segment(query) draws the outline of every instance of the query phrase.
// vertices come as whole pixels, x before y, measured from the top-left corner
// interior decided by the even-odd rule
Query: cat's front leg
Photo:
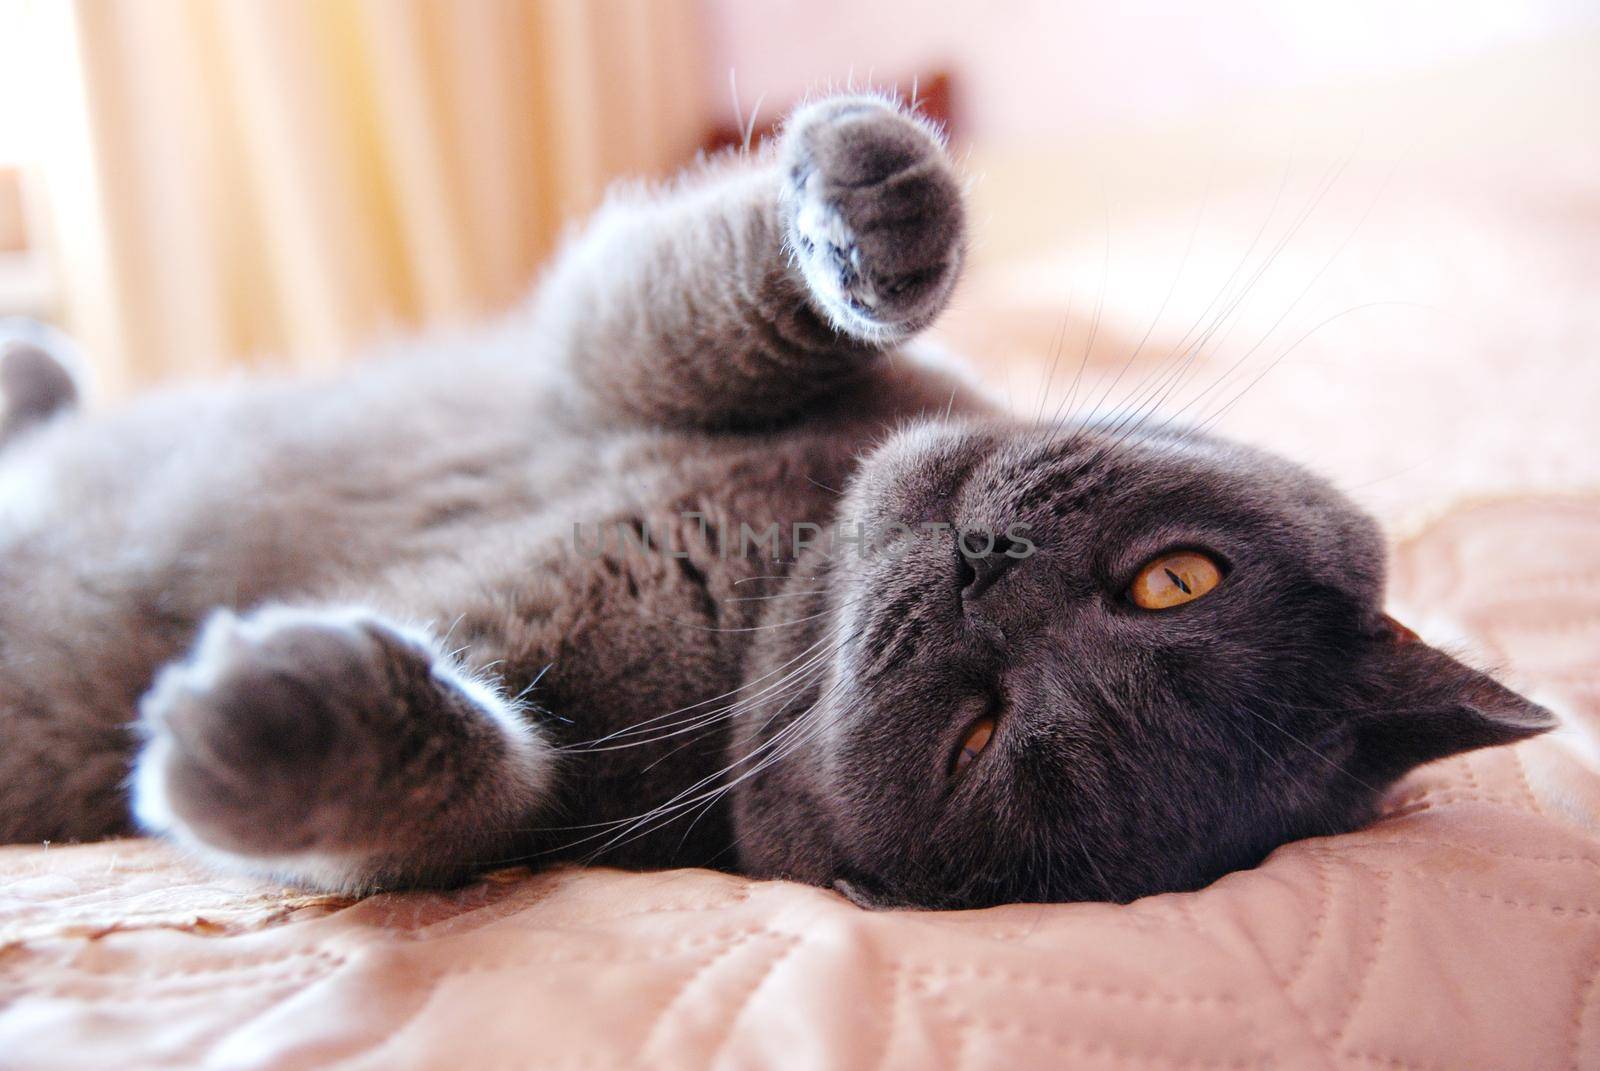
[[[145,740],[131,783],[135,816],[147,831],[165,834],[216,862],[292,883],[337,890],[451,881],[515,851],[547,796],[554,769],[553,751],[490,684],[465,675],[429,636],[360,610],[313,610],[273,607],[242,617],[220,610],[208,621],[190,658],[163,669],[140,705]]]
[[[877,355],[921,330],[944,308],[962,263],[965,239],[962,185],[935,129],[880,97],[832,97],[803,108],[787,121],[777,151],[722,162],[658,194],[625,193],[614,197],[555,266],[537,304],[540,335],[560,351],[583,400],[604,418],[670,425],[752,427],[790,419],[863,377]]]

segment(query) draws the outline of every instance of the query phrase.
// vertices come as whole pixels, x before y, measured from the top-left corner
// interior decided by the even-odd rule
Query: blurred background
[[[1178,3],[722,0],[0,0],[0,313],[41,316],[79,335],[93,358],[103,401],[160,383],[254,369],[335,367],[394,334],[486,317],[521,300],[563,234],[619,175],[666,175],[703,152],[755,138],[804,93],[853,84],[897,92],[946,123],[973,183],[973,267],[937,334],[1020,412],[1130,410],[1205,424],[1312,461],[1402,528],[1448,502],[1515,489],[1567,493],[1600,484],[1600,6],[1589,0],[1483,3],[1398,0]]]

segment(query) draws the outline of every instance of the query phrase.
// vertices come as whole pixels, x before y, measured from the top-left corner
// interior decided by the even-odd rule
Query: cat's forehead
[[[1157,541],[1216,532],[1293,557],[1314,578],[1374,598],[1382,592],[1384,548],[1378,528],[1353,502],[1321,476],[1269,451],[1180,428],[1110,421],[1090,427],[997,421],[967,423],[925,423],[905,428],[884,445],[878,478],[913,500],[944,499],[973,519],[1001,525],[1016,521],[1069,524],[1082,540]]]
[[[1026,502],[1067,500],[1085,509],[1187,504],[1203,512],[1246,514],[1315,509],[1335,512],[1354,508],[1322,479],[1276,455],[1198,433],[1115,425],[1079,427],[987,425],[964,430],[951,441],[935,440],[938,454],[963,459],[971,494]]]

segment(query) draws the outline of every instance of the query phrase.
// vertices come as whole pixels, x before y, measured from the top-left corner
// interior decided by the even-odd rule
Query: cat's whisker
[[[1244,367],[1250,359],[1272,336],[1338,258],[1358,231],[1380,199],[1388,183],[1387,178],[1363,212],[1361,217],[1329,257],[1257,342],[1246,350],[1226,369],[1196,395],[1168,416],[1161,426],[1162,430],[1181,419],[1183,414],[1242,373]],[[1341,162],[1335,181],[1340,176],[1354,157],[1354,151]],[[1201,433],[1199,420],[1184,439]],[[1261,377],[1257,376],[1249,382],[1251,386]],[[1209,403],[1201,406],[1203,414]],[[1269,362],[1269,369],[1278,362]],[[1326,188],[1331,189],[1331,180]]]
[[[831,614],[833,609],[827,608],[814,614],[779,622],[764,623],[755,625],[730,627],[720,626],[709,626],[653,613],[641,607],[639,613],[669,621],[676,625],[698,631],[727,634],[770,631],[803,625]],[[767,598],[785,597],[783,592],[775,595],[762,597]],[[737,599],[720,599],[716,602],[742,601]],[[793,593],[796,598],[803,593]],[[824,592],[813,592],[813,596]]]
[[[842,497],[844,493],[843,492],[808,475],[806,475],[806,480],[813,485],[821,489]]]
[[[773,693],[764,697],[760,694],[754,696],[746,703],[738,704],[719,714],[715,720],[725,720],[779,704],[777,709],[781,712],[784,703],[810,686],[814,679],[830,665],[840,646],[836,644],[815,656],[791,676],[789,680],[764,691]],[[835,632],[824,639],[832,641],[845,626],[841,625]],[[709,724],[712,720],[708,715],[700,724]],[[762,725],[769,724],[774,714],[769,716]],[[673,753],[689,745],[687,743],[675,749]]]
[[[825,696],[819,698],[811,707],[797,715],[792,723],[781,730],[772,738],[755,748],[747,755],[680,793],[679,796],[693,792],[736,768],[740,763],[749,761],[753,757],[775,746],[778,740],[804,720],[815,706],[831,696],[838,687],[837,682]],[[841,623],[825,640],[834,645],[812,662],[830,659],[834,653],[848,641],[842,638],[846,626]],[[662,806],[671,805],[679,797],[675,797]]]
[[[1109,284],[1110,240],[1109,207],[1106,201],[1106,194],[1102,183],[1101,193],[1103,216],[1103,247],[1100,285],[1083,352],[1067,403],[1069,413],[1075,409],[1078,389],[1091,360],[1103,312],[1107,288]]]
[[[1337,182],[1353,158],[1354,152],[1336,165],[1330,165],[1297,216],[1235,293],[1226,299],[1209,324],[1174,367],[1172,357],[1183,349],[1177,346],[1158,367],[1145,375],[1124,403],[1125,413],[1106,429],[1098,448],[1090,451],[1079,468],[1080,472],[1112,454],[1157,415],[1161,405],[1180,388],[1192,371],[1205,347],[1224,323],[1233,318],[1253,290]],[[1266,230],[1288,178],[1287,168],[1272,207],[1229,279],[1235,278]],[[1201,392],[1201,396],[1216,388],[1259,347],[1259,343]],[[1158,434],[1166,430],[1197,398],[1164,419],[1154,430]],[[1300,293],[1302,298],[1322,275],[1320,270]],[[1229,288],[1227,282],[1208,307],[1208,311]],[[1198,433],[1195,428],[1179,438],[1180,443]],[[1092,409],[1086,424],[1095,413]],[[1193,326],[1184,338],[1193,333]]]
[[[710,709],[688,718],[656,726],[634,738],[615,735],[622,743],[603,744],[603,746],[569,746],[561,751],[580,752],[584,754],[642,748],[691,733],[698,733],[704,728],[732,719],[775,698],[779,698],[797,686],[796,682],[817,667],[807,662],[802,668],[759,693],[744,700]]]
[[[555,663],[548,663],[535,675],[533,679],[518,692],[510,701],[514,705],[522,703],[538,686]],[[569,719],[561,719],[566,721]]]
[[[735,603],[773,601],[784,599],[813,597],[828,593],[824,590],[810,590],[799,592],[788,592],[757,596],[732,596],[717,600],[718,602]]]
[[[742,578],[735,580],[732,585],[736,587],[745,583],[768,580],[788,581],[792,579],[798,579],[816,582],[819,578],[815,576],[805,576],[794,574],[768,574]]]
[[[599,832],[550,850],[553,852],[566,852],[589,841],[606,836],[606,829],[622,827],[606,841],[591,852],[589,858],[593,859],[607,851],[611,851],[650,833],[688,808],[708,799],[714,800],[766,767],[761,761],[751,770],[724,784],[716,784],[723,778],[751,759],[780,746],[784,738],[808,720],[810,714],[822,700],[797,715],[794,720],[749,753],[680,791],[669,799],[638,816],[582,827],[563,827],[575,829],[601,827]],[[706,791],[711,784],[718,787]]]
[[[642,720],[594,740],[567,746],[566,750],[591,750],[608,741],[651,730],[651,726],[659,727],[661,723],[676,724],[670,720],[681,714],[714,704],[723,699],[738,695],[744,689],[778,674],[790,665],[808,660],[809,652],[820,646],[820,642],[766,675],[748,682],[742,686],[704,700],[655,717]]]
[[[1350,771],[1342,764],[1333,759],[1317,748],[1292,733],[1277,722],[1255,710],[1250,705],[1246,704],[1241,707],[1252,716],[1275,730],[1343,776],[1376,795],[1380,790]],[[1245,738],[1275,762],[1287,773],[1289,772],[1280,759],[1268,752],[1246,734]]]
[[[1137,386],[1127,401],[1128,411],[1112,428],[1103,455],[1119,446],[1174,393],[1181,388],[1222,326],[1235,318],[1247,299],[1340,178],[1352,158],[1348,157],[1338,165],[1330,165],[1304,206],[1235,293],[1224,298],[1238,273],[1248,261],[1275,212],[1289,175],[1286,170],[1273,204],[1243,257],[1194,327],[1204,321],[1218,300],[1222,298],[1222,305],[1211,318],[1209,324],[1192,343],[1184,344],[1195,328],[1190,329],[1154,372],[1146,376],[1141,385],[1148,383],[1155,375],[1155,388],[1144,403],[1135,407],[1133,402],[1144,393]],[[1173,357],[1182,354],[1181,358],[1173,366]]]
[[[765,93],[761,93],[753,106],[748,123],[743,130],[742,149],[744,153],[749,154],[761,107],[765,99]]]
[[[729,66],[729,85],[731,101],[735,116],[736,128],[742,131],[745,125],[737,83],[736,67]]]
[[[1071,317],[1076,288],[1069,277],[1065,299],[1065,309],[1057,326],[1057,330],[1050,348],[1051,360],[1040,390],[1039,404],[1035,416],[1035,423],[1042,422],[1043,415],[1061,358],[1065,350],[1066,336]],[[954,392],[952,391],[951,400],[953,405]],[[948,406],[945,417],[949,416]]]
[[[1247,279],[1230,295],[1234,282],[1249,260],[1265,234],[1286,190],[1293,162],[1286,165],[1273,201],[1250,243],[1230,274],[1195,322],[1156,367],[1141,380],[1124,404],[1129,409],[1117,426],[1122,426],[1136,412],[1131,403],[1143,393],[1142,389],[1154,379],[1156,398],[1152,399],[1151,410],[1180,388],[1219,329],[1241,309],[1244,302],[1336,182],[1349,161],[1348,157],[1342,165],[1331,165],[1318,182],[1313,194]],[[1188,339],[1209,318],[1209,323],[1191,343]],[[1092,410],[1082,423],[1088,423],[1094,415]],[[1142,417],[1132,425],[1137,428]]]
[[[703,802],[714,802],[745,781],[757,775],[813,738],[819,729],[814,726],[804,733],[799,729],[810,721],[810,716],[824,700],[824,696],[749,754],[702,780],[638,819],[635,824],[625,828],[591,853],[591,859],[653,833],[680,816],[687,809]],[[756,756],[762,756],[751,769],[722,784],[716,782]],[[779,747],[792,732],[796,738]],[[700,791],[713,783],[717,786],[706,791]],[[688,799],[680,798],[691,792]]]
[[[455,630],[466,616],[465,612],[457,614],[453,619],[443,635],[438,639],[441,646],[447,645],[452,637]]]
[[[1235,394],[1212,414],[1202,416],[1195,422],[1190,435],[1203,434],[1211,429],[1253,388],[1295,350],[1323,328],[1353,313],[1376,307],[1392,306],[1407,303],[1378,301],[1365,303],[1345,309],[1324,319],[1301,335],[1255,375]]]
[[[1172,419],[1176,419],[1217,387],[1261,348],[1298,306],[1339,258],[1368,219],[1386,191],[1396,170],[1392,169],[1349,232],[1275,321],[1257,343],[1244,352],[1225,373],[1173,415]],[[1280,362],[1288,351],[1275,359],[1247,385],[1246,390]],[[1302,340],[1318,329],[1314,327]]]
[[[1147,326],[1144,334],[1123,363],[1116,376],[1105,389],[1100,399],[1091,410],[1090,420],[1102,403],[1110,398],[1123,377],[1134,365],[1159,323],[1176,291],[1193,250],[1209,195],[1212,176],[1208,175],[1206,192],[1193,224],[1178,268],[1159,307]]]
[[[1316,194],[1269,251],[1256,271],[1234,292],[1234,284],[1266,234],[1286,192],[1293,167],[1292,158],[1287,161],[1272,202],[1246,249],[1218,290],[1190,327],[1168,353],[1169,358],[1184,355],[1181,365],[1185,367],[1193,365],[1217,330],[1239,306],[1270,267],[1278,250],[1284,248],[1310,214],[1321,194]],[[1332,165],[1315,187],[1320,190],[1329,189],[1338,176]],[[1223,305],[1213,316],[1213,310],[1218,310],[1218,301]]]
[[[681,722],[666,721],[666,725],[660,724],[663,720],[729,696],[737,696],[743,689],[732,690],[710,700],[684,708],[667,715],[640,722],[586,744],[569,745],[562,750],[587,752],[613,750],[640,746],[660,737],[652,737],[646,740],[634,740],[617,746],[600,746],[610,741],[622,739],[645,732],[656,733]],[[779,671],[796,662],[802,662],[801,666],[785,675],[748,699],[739,700],[727,706],[716,708],[708,714],[704,713],[692,715],[689,720],[697,720],[706,717],[724,718],[730,710],[736,712],[741,704],[760,698],[804,673],[819,659],[827,656],[827,650],[815,655],[810,653],[824,647],[831,638],[831,634],[816,642],[799,656],[780,666]],[[750,682],[747,687],[767,678],[763,677]]]
[[[614,747],[591,750],[617,750],[623,747],[635,747],[659,743],[671,738],[699,731],[719,722],[726,721],[785,698],[805,688],[809,682],[809,675],[825,666],[829,653],[825,652],[803,667],[789,680],[784,682],[769,696],[757,697],[713,711],[698,717],[686,726]],[[669,755],[693,743],[692,739],[672,751]],[[658,759],[644,768],[649,770],[662,761]]]

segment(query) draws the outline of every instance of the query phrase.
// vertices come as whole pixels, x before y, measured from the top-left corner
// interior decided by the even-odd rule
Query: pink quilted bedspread
[[[1561,196],[1488,198],[1445,211],[1453,171],[1405,195],[1393,187],[1322,287],[1329,302],[1290,326],[1289,340],[1339,309],[1365,309],[1309,334],[1230,411],[1223,430],[1314,462],[1377,511],[1396,533],[1393,612],[1432,642],[1452,645],[1564,717],[1556,735],[1423,768],[1397,788],[1381,821],[1355,834],[1296,843],[1198,893],[1155,897],[1130,905],[1019,905],[968,913],[866,913],[826,890],[697,872],[504,871],[451,894],[394,894],[351,903],[207,874],[153,842],[0,849],[0,1068],[419,1066],[930,1068],[1129,1067],[1600,1068],[1600,488],[1594,263],[1600,228],[1587,164]],[[964,352],[992,355],[984,377],[1033,412],[1032,381],[1045,381],[1068,287],[1044,257],[979,273],[947,324]],[[1194,224],[1185,210],[1149,227],[1178,245],[1146,258],[1119,239],[1115,263],[1151,287],[1096,310],[1101,348],[1111,357],[1136,349]],[[1335,228],[1327,244],[1297,239],[1276,260],[1291,288],[1262,297],[1237,349],[1269,329],[1348,231]],[[1100,200],[1060,245],[1102,271]],[[1227,375],[1231,354],[1196,372],[1201,386]],[[993,194],[978,215],[1004,221],[1006,199]],[[1366,303],[1398,298],[1428,306],[1372,309]],[[961,313],[987,334],[962,340]],[[1197,270],[1202,306],[1216,274]],[[1071,197],[1016,198],[1018,204],[1072,203]]]
[[[697,872],[503,871],[452,894],[392,894],[353,903],[209,875],[152,842],[0,850],[0,1067],[298,1066],[831,1067],[1600,1067],[1600,510],[1600,497],[1550,497],[1493,500],[1451,510],[1397,547],[1396,605],[1419,605],[1568,720],[1558,735],[1425,768],[1398,788],[1379,822],[1351,835],[1297,843],[1199,893],[1155,897],[1130,905],[1021,905],[964,913],[867,913],[825,890]]]

